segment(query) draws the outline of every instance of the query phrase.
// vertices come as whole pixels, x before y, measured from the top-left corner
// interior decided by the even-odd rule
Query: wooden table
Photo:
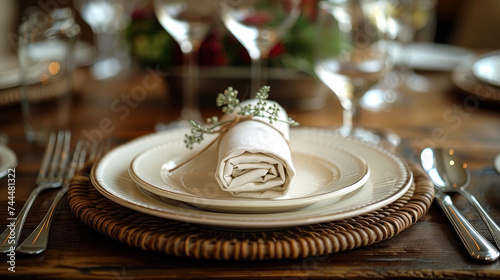
[[[45,253],[36,256],[16,254],[15,273],[8,271],[7,256],[2,257],[0,278],[63,279],[198,279],[215,278],[238,279],[321,279],[331,278],[354,279],[500,279],[500,262],[484,263],[470,259],[464,247],[441,211],[434,205],[419,222],[391,239],[368,246],[336,254],[312,257],[305,259],[256,262],[233,262],[211,261],[174,257],[128,247],[89,228],[73,215],[66,201],[62,202],[53,223],[49,247]],[[418,150],[427,145],[441,145],[455,148],[469,163],[473,177],[470,189],[496,221],[500,223],[500,177],[492,167],[493,158],[500,152],[500,111],[491,106],[478,106],[475,98],[464,98],[451,83],[449,73],[423,73],[431,81],[432,89],[424,94],[403,90],[398,103],[388,112],[362,112],[361,121],[363,125],[389,128],[405,139],[405,144]],[[92,81],[84,72],[84,82],[78,93],[73,111],[72,130],[74,134],[94,133],[105,118],[108,124],[99,130],[102,136],[113,138],[119,143],[153,132],[156,123],[174,120],[180,112],[167,96],[164,80],[150,71],[134,73],[124,80],[101,82]],[[10,140],[9,145],[17,154],[19,162],[16,172],[16,206],[19,210],[33,188],[43,149],[26,143],[18,107],[0,110],[0,131],[7,134]],[[325,127],[340,124],[341,112],[335,97],[328,97],[323,109],[312,111],[289,111],[290,115],[306,126]],[[36,226],[49,206],[53,191],[42,194],[35,202],[22,235],[26,237]],[[463,197],[453,196],[454,201],[466,217],[492,242],[490,235],[469,203]],[[4,226],[7,216],[7,181],[4,177],[0,182],[0,224]],[[203,110],[205,117],[218,113],[212,106]],[[147,94],[142,96],[138,90],[142,87]]]

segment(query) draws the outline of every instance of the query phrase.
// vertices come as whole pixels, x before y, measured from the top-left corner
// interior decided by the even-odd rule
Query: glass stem
[[[130,58],[128,52],[127,47],[121,37],[121,32],[115,32],[113,33],[96,33],[95,38],[97,53],[92,70],[93,74],[96,79],[107,79],[127,72],[130,64]]]
[[[347,135],[351,134],[351,133],[353,129],[358,123],[360,118],[360,114],[359,101],[348,101],[344,102],[350,104],[342,104],[343,110],[343,120],[342,129]]]
[[[183,88],[182,101],[181,120],[188,120],[201,121],[201,114],[199,110],[198,103],[198,98],[197,85],[199,73],[199,69],[198,65],[197,60],[198,53],[196,49],[192,49],[194,50],[184,53],[183,74]]]
[[[110,57],[112,57],[113,53],[118,50],[120,46],[119,43],[121,39],[120,35],[121,34],[117,32],[109,34],[101,33],[95,35],[95,39],[97,47],[97,59],[102,59]]]
[[[401,42],[403,53],[403,59],[400,68],[401,78],[400,78],[402,82],[407,81],[405,80],[413,75],[413,71],[411,67],[410,68],[411,58],[411,54],[409,51],[409,45],[410,45],[408,41],[404,41],[402,42]]]
[[[403,85],[408,77],[414,74],[413,70],[410,66],[411,60],[411,55],[409,51],[410,43],[414,41],[415,37],[415,29],[413,28],[412,21],[413,17],[412,12],[412,8],[408,8],[403,14],[403,20],[400,25],[400,29],[397,35],[397,40],[399,43],[402,51],[401,56],[402,60],[400,66],[400,71],[401,75],[400,79]]]
[[[256,97],[256,93],[259,88],[261,84],[261,80],[262,76],[261,77],[262,71],[261,59],[259,55],[258,57],[252,57],[251,60],[251,77],[250,94],[250,98],[254,98]]]
[[[97,54],[96,58],[99,59],[105,56],[106,56],[107,52],[107,48],[106,48],[108,40],[107,39],[105,34],[99,34],[93,33],[95,34],[94,36],[96,44]]]
[[[265,50],[261,50],[254,52],[250,52],[251,62],[251,81],[250,94],[250,98],[255,98],[258,90],[263,86],[266,81],[267,73],[267,60],[269,51]]]
[[[257,90],[259,90],[261,86],[267,85],[268,65],[268,53],[265,54],[267,55],[261,57],[260,63],[261,63],[260,69],[261,73],[260,80],[260,84]]]

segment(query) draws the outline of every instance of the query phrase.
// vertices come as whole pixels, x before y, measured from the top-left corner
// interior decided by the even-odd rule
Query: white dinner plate
[[[348,194],[319,202],[302,208],[289,211],[274,213],[227,213],[204,210],[179,201],[173,200],[168,201],[156,199],[144,193],[129,176],[128,169],[131,162],[138,154],[157,145],[176,139],[181,135],[185,134],[186,130],[180,129],[151,134],[117,147],[105,155],[93,168],[91,174],[91,180],[96,189],[107,198],[121,205],[140,212],[164,218],[209,226],[233,229],[267,229],[289,227],[338,220],[361,215],[387,205],[399,198],[409,189],[413,181],[413,175],[405,161],[398,155],[382,147],[367,144],[351,139],[341,137],[329,130],[314,128],[295,128],[290,131],[291,144],[297,142],[308,143],[311,147],[318,145],[346,150],[365,160],[370,171],[369,180],[359,189]]]
[[[494,167],[497,172],[500,173],[500,154],[499,154],[495,157],[494,162]]]
[[[500,86],[500,52],[492,52],[494,53],[487,54],[481,57],[474,62],[472,66],[472,72],[475,77],[480,80],[495,86]]]
[[[444,44],[426,43],[421,42],[408,45],[407,53],[398,48],[395,48],[396,54],[396,61],[409,58],[409,66],[415,69],[422,70],[445,71],[451,71],[459,64],[463,61],[472,57],[475,54],[470,50],[456,46]]]
[[[21,75],[20,70],[16,61],[9,60],[8,66],[1,67],[0,72],[0,89],[12,88],[20,85],[21,79]],[[43,62],[39,62],[32,65],[28,71],[29,72],[26,78],[27,79],[27,83],[32,84],[39,82],[39,76],[44,72],[46,67],[47,67],[47,63]]]
[[[17,158],[14,152],[9,148],[5,146],[1,145],[0,146],[0,178],[1,178],[8,174],[10,168],[15,168],[17,164]]]
[[[275,199],[258,199],[238,198],[221,189],[215,178],[217,162],[217,149],[214,145],[180,168],[172,172],[169,171],[170,162],[180,162],[199,152],[186,149],[183,140],[185,135],[174,132],[169,137],[168,142],[151,148],[139,154],[132,162],[129,169],[130,176],[139,186],[149,192],[165,198],[182,201],[207,210],[237,213],[266,213],[292,210],[324,200],[347,194],[361,187],[369,177],[369,170],[365,161],[349,152],[326,145],[316,145],[312,146],[304,139],[290,142],[292,158],[296,171],[296,177],[288,192],[285,196]]]
[[[0,59],[2,62],[0,65],[0,89],[15,86],[19,84],[20,75],[18,67],[18,60],[16,55],[10,54],[1,54]]]
[[[20,85],[21,81],[21,75],[17,55],[8,53],[10,54],[0,54],[0,73],[0,89],[12,88]],[[60,49],[62,46],[59,44],[54,45],[43,45],[38,48],[36,53],[34,53],[40,62],[32,65],[28,71],[27,81],[31,84],[39,82],[39,77],[46,69],[48,63],[44,62],[61,52]],[[94,55],[92,46],[86,42],[78,41],[75,47],[75,57],[77,66],[86,66],[91,63]]]

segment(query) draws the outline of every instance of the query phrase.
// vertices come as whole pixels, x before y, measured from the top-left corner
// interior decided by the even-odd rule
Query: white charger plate
[[[176,200],[162,200],[156,199],[144,193],[129,176],[128,169],[131,162],[138,154],[152,147],[168,141],[177,141],[177,135],[183,135],[186,131],[182,129],[172,130],[145,136],[115,148],[94,165],[91,174],[91,180],[96,189],[105,197],[123,206],[137,211],[155,216],[184,222],[231,229],[269,229],[295,226],[339,220],[360,215],[380,208],[387,205],[401,197],[410,187],[413,181],[413,174],[404,160],[394,153],[382,147],[367,144],[351,139],[341,137],[329,130],[314,128],[295,128],[290,131],[291,144],[297,141],[310,143],[310,147],[317,145],[347,150],[366,161],[370,172],[370,176],[367,182],[357,190],[346,195],[322,201],[299,209],[276,213],[266,213],[250,214],[215,212],[201,209]]]
[[[286,211],[306,206],[324,200],[347,194],[361,187],[369,179],[369,170],[365,161],[350,153],[330,146],[320,145],[311,146],[305,139],[290,142],[292,157],[296,171],[296,177],[285,196],[275,199],[258,199],[238,198],[221,189],[215,178],[217,162],[217,150],[215,145],[199,155],[193,160],[173,172],[168,171],[171,162],[180,162],[198,152],[185,149],[183,141],[185,135],[174,132],[168,142],[151,148],[139,154],[131,163],[129,169],[129,174],[138,186],[149,192],[165,198],[182,201],[203,209],[217,211],[236,213],[262,213]]]
[[[407,50],[403,51],[401,48],[395,47],[396,56],[395,59],[398,62],[409,57],[409,67],[420,70],[443,71],[451,71],[464,60],[472,58],[474,54],[471,50],[453,45],[418,42],[409,45]]]
[[[10,168],[15,168],[17,164],[17,158],[14,152],[9,148],[5,146],[1,145],[0,146],[0,178],[1,178],[8,174]]]

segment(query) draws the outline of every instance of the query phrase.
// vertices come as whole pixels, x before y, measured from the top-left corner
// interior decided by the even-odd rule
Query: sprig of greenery
[[[218,94],[216,101],[217,106],[222,108],[222,113],[235,113],[241,116],[248,116],[265,118],[272,124],[277,121],[286,123],[292,126],[297,126],[300,124],[291,118],[281,119],[279,117],[280,108],[275,104],[269,104],[265,101],[269,98],[270,86],[262,86],[255,95],[258,101],[256,104],[249,104],[241,106],[238,97],[237,99],[238,91],[229,86],[224,92]],[[207,119],[208,126],[203,126],[192,120],[190,122],[192,125],[191,134],[186,134],[184,142],[186,146],[186,148],[193,149],[194,144],[200,144],[204,139],[204,134],[212,134],[220,132],[216,129],[232,122],[235,120],[220,122],[216,116]]]

